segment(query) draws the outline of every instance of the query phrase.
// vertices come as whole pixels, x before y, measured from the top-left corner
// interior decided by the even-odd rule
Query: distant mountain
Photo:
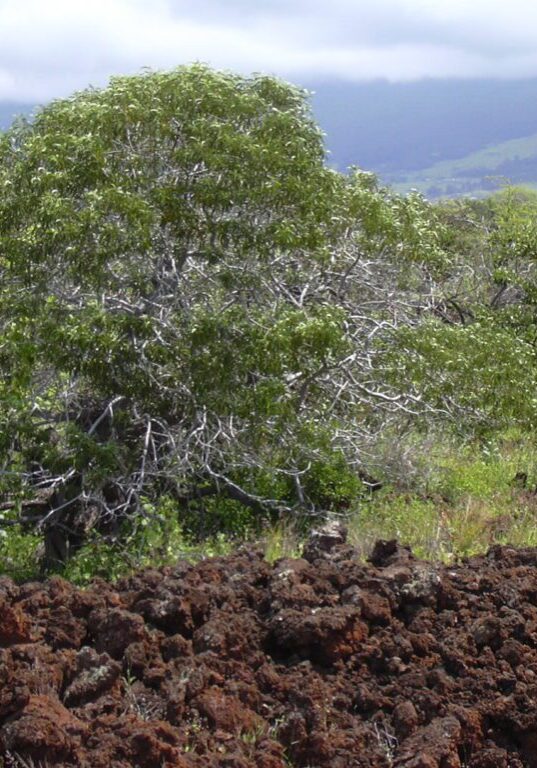
[[[317,118],[326,133],[326,143],[332,163],[341,170],[353,164],[378,174],[383,182],[395,186],[401,193],[416,187],[429,197],[471,195],[479,196],[499,187],[507,178],[511,183],[537,186],[537,79],[515,80],[425,80],[412,83],[393,84],[382,81],[370,83],[319,83],[308,86],[314,91],[313,106]]]
[[[484,80],[426,80],[410,83],[390,83],[382,81],[367,83],[323,82],[309,85],[314,92],[313,107],[317,118],[327,135],[326,141],[333,163],[341,169],[353,164],[383,175],[426,168],[439,161],[459,158],[486,146],[537,133],[537,79],[512,81]]]

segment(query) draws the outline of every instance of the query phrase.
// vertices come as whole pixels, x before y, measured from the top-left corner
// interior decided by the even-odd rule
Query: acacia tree
[[[116,79],[105,90],[88,90],[44,108],[31,122],[16,125],[0,143],[0,395],[3,404],[0,446],[6,525],[35,522],[46,532],[50,559],[66,557],[66,542],[92,527],[143,514],[143,501],[166,493],[180,505],[216,494],[260,512],[300,507],[311,511],[359,487],[358,471],[371,435],[402,413],[409,417],[423,409],[418,386],[402,387],[388,375],[390,340],[401,323],[415,325],[438,304],[433,276],[445,259],[431,211],[418,197],[401,200],[382,192],[368,174],[341,175],[325,167],[322,137],[311,117],[305,93],[269,77],[245,78],[197,66]]]

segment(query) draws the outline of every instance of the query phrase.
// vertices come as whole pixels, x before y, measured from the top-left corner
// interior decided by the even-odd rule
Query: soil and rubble
[[[242,551],[228,557],[140,572],[113,585],[99,580],[82,590],[55,576],[45,582],[19,585],[0,577],[0,767],[53,766],[64,768],[325,768],[537,768],[537,549],[493,548],[486,554],[450,567],[422,562],[394,542],[377,542],[369,564],[362,563],[339,531],[330,529],[310,538],[302,559],[283,559],[270,566],[259,551]]]

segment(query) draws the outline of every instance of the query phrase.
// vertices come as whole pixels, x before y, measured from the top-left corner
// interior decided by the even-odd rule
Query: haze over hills
[[[323,83],[310,86],[315,92],[313,99],[315,112],[327,135],[327,141],[334,163],[339,167],[356,164],[380,173],[390,174],[421,169],[443,160],[460,158],[485,146],[537,133],[537,79],[517,81],[477,80],[425,80],[408,83],[388,83],[384,81],[369,83]]]
[[[390,83],[383,81],[360,83],[337,81],[311,82],[304,85],[314,93],[312,100],[315,115],[325,133],[330,162],[340,170],[355,165],[378,174],[383,182],[395,186],[401,193],[416,187],[428,197],[465,194],[480,195],[498,187],[506,178],[513,183],[537,185],[537,79],[515,80],[429,80],[405,83]],[[33,111],[33,105],[0,102],[0,129],[8,127],[14,115]]]
[[[334,165],[341,169],[353,164],[378,174],[384,182],[395,185],[400,192],[416,187],[428,196],[471,194],[482,194],[501,185],[503,177],[514,183],[537,184],[537,79],[517,80],[431,80],[406,83],[390,83],[383,81],[368,83],[312,83],[314,111],[327,136],[326,142]]]

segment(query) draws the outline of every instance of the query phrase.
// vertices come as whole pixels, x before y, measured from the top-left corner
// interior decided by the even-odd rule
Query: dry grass
[[[282,558],[291,558],[300,557],[304,538],[299,532],[297,526],[289,521],[281,521],[266,530],[262,540],[262,544],[265,558],[271,564]]]
[[[449,562],[461,557],[485,552],[494,544],[509,544],[515,546],[537,546],[537,496],[514,490],[507,494],[492,496],[488,499],[467,494],[455,503],[449,505],[441,499],[425,499],[407,494],[393,494],[371,504],[368,508],[357,511],[351,518],[349,526],[349,540],[364,558],[369,554],[376,540],[396,538],[403,544],[410,546],[416,555],[425,559]]]
[[[30,757],[25,757],[17,753],[6,751],[4,758],[0,757],[0,768],[53,768],[47,761],[35,761]]]

